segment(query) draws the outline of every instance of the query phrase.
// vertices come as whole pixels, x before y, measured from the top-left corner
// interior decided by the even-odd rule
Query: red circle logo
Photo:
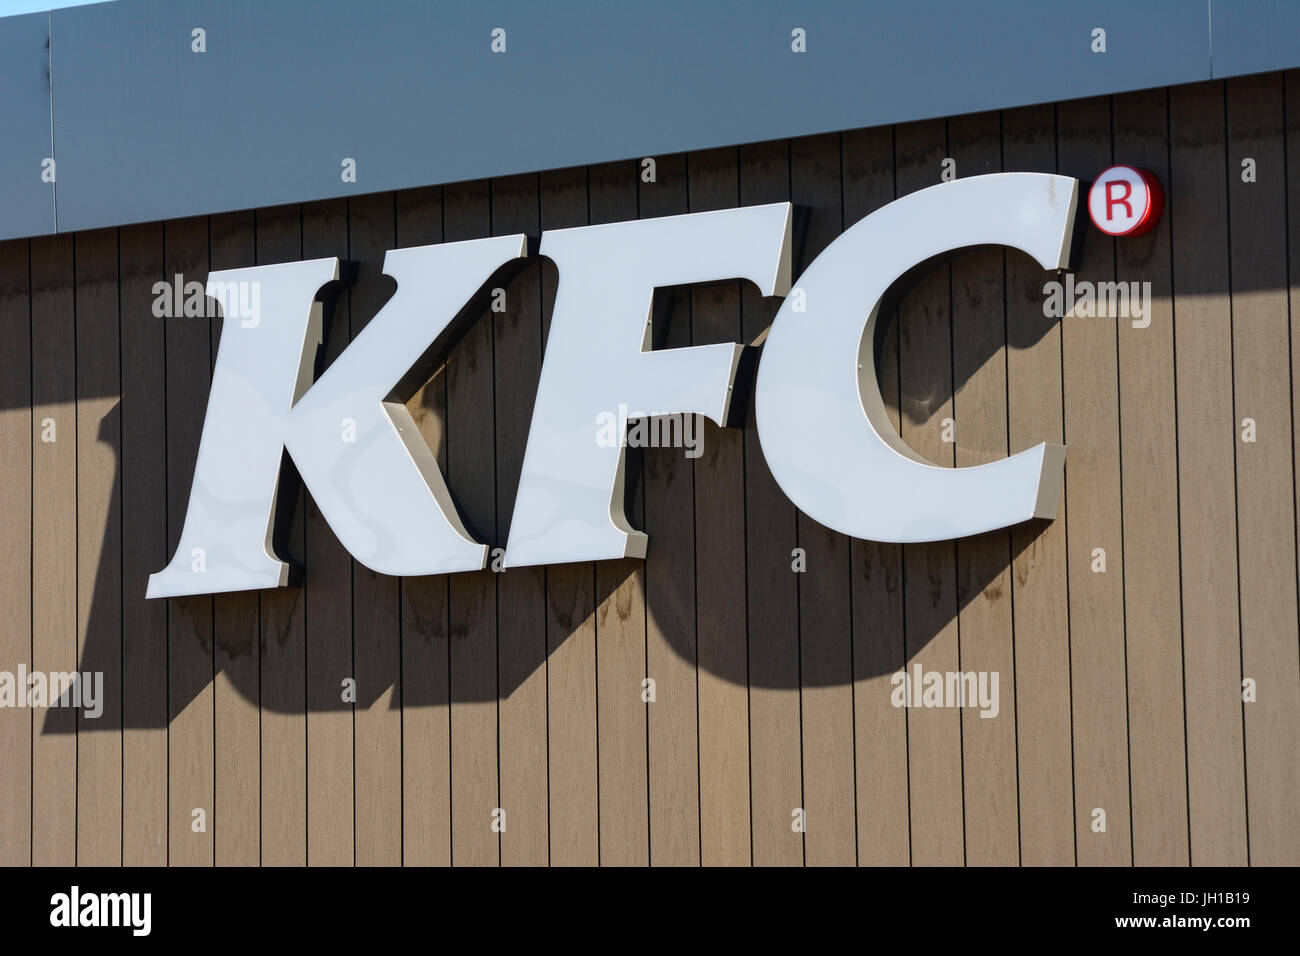
[[[1157,178],[1149,171],[1125,165],[1115,165],[1104,170],[1092,184],[1088,199],[1089,214],[1094,225],[1105,234],[1118,237],[1140,236],[1155,227],[1163,208],[1163,191]]]

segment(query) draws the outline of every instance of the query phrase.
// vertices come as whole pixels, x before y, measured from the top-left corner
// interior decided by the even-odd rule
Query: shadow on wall
[[[651,535],[647,559],[510,571],[510,576],[533,576],[529,586],[541,594],[546,619],[528,623],[536,639],[502,649],[497,633],[449,633],[445,605],[426,615],[416,594],[445,594],[443,578],[403,579],[402,594],[408,609],[401,634],[402,654],[358,658],[385,641],[355,637],[359,619],[350,627],[307,628],[306,655],[352,662],[352,673],[367,674],[355,703],[366,708],[400,681],[400,707],[508,697],[561,644],[579,630],[598,628],[595,611],[640,573],[646,625],[686,660],[734,684],[791,688],[843,683],[849,671],[831,655],[808,650],[815,645],[853,646],[852,677],[857,680],[897,671],[908,659],[901,630],[904,576],[931,574],[960,549],[979,558],[962,562],[956,589],[934,586],[928,589],[929,607],[919,614],[909,605],[907,644],[913,654],[946,628],[970,601],[1010,599],[991,585],[1023,550],[1033,547],[1046,522],[956,542],[901,547],[853,540],[801,519],[802,530],[834,539],[828,551],[846,557],[839,583],[843,594],[862,586],[886,607],[855,606],[853,624],[844,619],[838,633],[800,633],[798,602],[818,599],[791,570],[784,552],[775,555],[781,589],[789,597],[807,591],[781,608],[780,621],[771,621],[753,580],[745,597],[746,534],[735,534],[707,549],[728,548],[728,560],[742,569],[741,590],[721,599],[752,606],[728,608],[722,640],[739,653],[699,655],[697,643],[704,629],[720,626],[699,613],[700,598],[713,594],[698,545],[697,488],[709,483],[709,470],[730,467],[715,483],[737,497],[743,513],[747,486],[766,485],[764,501],[779,502],[770,519],[788,527],[787,541],[796,542],[795,509],[776,487],[758,450],[751,407],[746,407],[743,427],[723,430],[706,423],[702,457],[691,461],[680,448],[628,450],[628,518]],[[264,683],[258,662],[271,644],[288,640],[292,614],[262,615],[260,638],[253,627],[203,644],[201,655],[213,660],[213,677],[223,661],[245,663],[224,668],[233,686],[251,702],[277,712],[349,710],[333,677],[328,688],[303,689],[308,675],[286,693]],[[912,369],[888,404],[902,413],[903,429],[928,423],[976,371],[1006,348],[1025,349],[1037,343],[1059,320],[1020,315],[1009,338],[999,330],[977,337],[983,345],[955,356],[950,368],[932,362],[920,376]],[[118,585],[121,555],[101,553],[97,578],[78,672],[118,672],[123,661],[122,623],[105,591]],[[400,673],[403,661],[448,660],[453,641],[497,642],[496,683],[479,681],[478,689],[458,687],[445,678],[426,680]],[[168,713],[178,714],[213,679],[201,668],[173,667],[167,678]],[[207,615],[211,599],[213,616],[260,599],[247,593],[169,600],[189,617]],[[126,710],[128,726],[163,726],[161,709],[153,719],[138,716],[149,709],[109,706],[101,720],[80,720],[80,730],[116,730]],[[895,313],[878,349],[884,383],[899,362],[898,336],[909,331]],[[44,733],[74,733],[79,722],[72,707],[47,710]],[[110,444],[120,431],[120,402],[101,420],[98,438]],[[261,593],[263,607],[272,594],[286,606],[303,602],[301,588]],[[436,414],[433,388],[412,398],[413,413]],[[472,585],[494,595],[501,578],[487,571],[456,577],[484,579]],[[1020,271],[1033,280],[1022,294],[1033,299],[1048,275],[1035,266]],[[512,491],[498,535],[476,534],[494,547],[505,545]],[[674,290],[678,321],[689,314],[690,290]],[[684,505],[683,509],[643,507],[649,486],[658,490],[657,501]],[[120,494],[115,494],[108,523],[121,522]],[[1000,254],[981,250],[985,266],[997,269]],[[739,471],[735,466],[740,445],[751,449]],[[978,449],[988,459],[1001,456],[1002,448]],[[302,564],[305,555],[283,548],[289,560]],[[610,611],[626,617],[630,611],[616,600]],[[121,587],[144,589],[145,581],[123,581]],[[177,636],[171,636],[168,659],[175,660]],[[900,312],[907,317],[911,293],[901,300]],[[295,512],[294,502],[281,502],[281,514]],[[275,619],[283,623],[283,633],[271,633]],[[328,531],[330,548],[343,549]],[[120,491],[120,460],[115,480]]]

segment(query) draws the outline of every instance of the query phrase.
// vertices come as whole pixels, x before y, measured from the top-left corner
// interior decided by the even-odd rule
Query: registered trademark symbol
[[[1115,165],[1104,170],[1093,183],[1088,198],[1089,214],[1094,225],[1105,234],[1118,237],[1140,236],[1155,227],[1163,209],[1164,199],[1159,180],[1149,171],[1125,165]]]

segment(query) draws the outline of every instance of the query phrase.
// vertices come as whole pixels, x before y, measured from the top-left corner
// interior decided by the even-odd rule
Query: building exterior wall
[[[69,711],[0,708],[0,864],[1300,864],[1300,711],[1294,391],[1299,377],[1290,314],[1300,280],[1300,70],[658,158],[652,184],[635,161],[0,243],[0,502],[0,669],[105,672],[105,714],[94,722]],[[810,209],[804,263],[870,210],[939,180],[945,157],[962,177],[1000,170],[1058,172],[1087,180],[1115,161],[1152,169],[1168,191],[1165,217],[1148,236],[1112,241],[1091,228],[1075,281],[1150,282],[1150,319],[1045,316],[1043,284],[1053,278],[1017,251],[972,251],[933,271],[903,300],[881,358],[886,400],[906,442],[936,463],[973,466],[1048,440],[1068,445],[1065,486],[1056,520],[956,542],[900,546],[852,540],[802,517],[769,476],[753,428],[705,429],[703,457],[649,448],[632,476],[630,518],[651,535],[647,559],[398,580],[371,572],[346,555],[305,493],[298,497],[286,547],[306,568],[302,588],[147,602],[145,578],[168,563],[184,518],[221,320],[153,317],[153,283],[260,263],[332,256],[357,260],[361,272],[335,308],[326,350],[335,357],[393,292],[380,270],[387,248],[788,200]],[[558,274],[546,261],[531,264],[507,289],[507,312],[482,317],[410,405],[468,522],[495,548],[505,543]],[[667,345],[760,341],[776,309],[750,285],[727,283],[678,291]],[[919,664],[925,670],[998,672],[999,710],[893,707],[891,675]],[[356,704],[341,700],[344,679],[356,679]]]

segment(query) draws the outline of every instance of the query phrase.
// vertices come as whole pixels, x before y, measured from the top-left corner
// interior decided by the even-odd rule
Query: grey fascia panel
[[[662,0],[650,5],[549,2],[342,2],[338,0],[123,0],[56,11],[50,17],[55,77],[53,98],[59,232],[351,195],[671,153],[1191,82],[1211,78],[1211,12],[1206,0],[1091,0],[1086,4],[1012,0],[902,0],[898,3]],[[1293,29],[1270,46],[1267,69],[1300,64],[1299,46]],[[1226,70],[1251,73],[1248,44]],[[791,30],[806,31],[807,53],[791,51]],[[492,30],[506,30],[506,53],[491,52]],[[1092,52],[1093,30],[1106,30],[1106,53]],[[191,52],[194,29],[205,30],[206,53]],[[356,161],[356,183],[341,180],[343,160]],[[0,20],[0,38],[12,43],[9,21]],[[5,147],[5,163],[27,164]]]
[[[1215,0],[1210,9],[1210,28],[1212,61],[1212,75],[1217,78],[1292,68],[1297,65],[1297,50],[1300,46],[1300,4],[1294,0]]]
[[[55,205],[56,182],[42,181],[43,163],[51,158],[49,14],[39,13],[12,17],[0,22],[0,79],[4,83],[0,95],[0,239],[49,234],[56,232]],[[52,175],[57,182],[56,164]]]

